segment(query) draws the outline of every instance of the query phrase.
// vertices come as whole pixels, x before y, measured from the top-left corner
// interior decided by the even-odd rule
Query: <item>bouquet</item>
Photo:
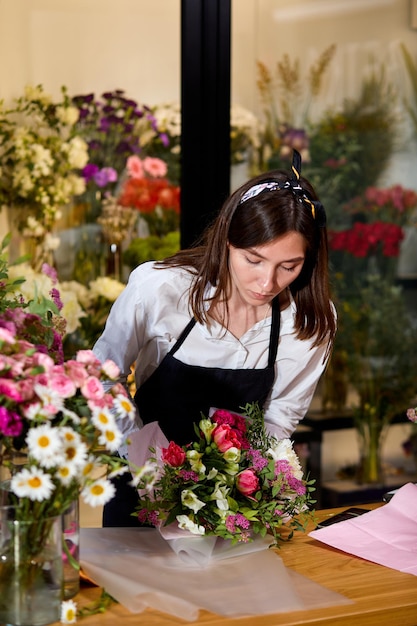
[[[251,541],[256,533],[264,537],[268,531],[273,537],[275,546],[281,538],[281,531],[287,529],[287,540],[292,537],[294,529],[303,529],[310,515],[309,506],[315,502],[311,496],[313,481],[303,480],[303,471],[289,439],[279,440],[267,434],[264,426],[263,413],[257,404],[245,406],[245,417],[219,408],[209,418],[203,417],[195,428],[196,440],[182,447],[171,441],[167,448],[162,448],[162,467],[155,458],[151,458],[134,477],[134,484],[138,487],[141,499],[138,517],[140,521],[157,526],[166,526],[177,521],[179,529],[184,529],[195,535],[213,535],[229,540],[233,543]]]
[[[35,316],[20,309],[13,309],[13,319],[3,316],[0,320],[0,347],[2,355],[0,365],[0,464],[10,470],[9,502],[16,505],[20,521],[45,518],[62,514],[79,495],[91,506],[103,505],[114,496],[114,487],[109,479],[113,474],[124,470],[122,459],[113,456],[122,440],[122,434],[116,424],[116,417],[134,417],[135,410],[123,386],[117,383],[107,393],[103,384],[116,379],[119,373],[116,365],[110,361],[101,364],[90,350],[80,350],[75,358],[57,364],[47,352],[47,346],[38,346],[18,336],[18,328],[26,326]],[[13,460],[16,455],[25,457],[23,465],[15,466]]]

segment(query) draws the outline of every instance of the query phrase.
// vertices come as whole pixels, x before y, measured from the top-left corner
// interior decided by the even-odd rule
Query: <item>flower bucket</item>
[[[18,508],[11,506],[1,506],[0,511],[0,623],[16,626],[43,626],[60,620],[63,580],[62,555],[62,523],[61,516],[30,521],[22,521],[18,519]]]

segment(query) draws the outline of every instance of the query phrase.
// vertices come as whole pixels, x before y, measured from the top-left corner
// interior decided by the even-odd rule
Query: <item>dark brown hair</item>
[[[297,309],[295,323],[297,338],[302,339],[314,338],[314,346],[327,340],[331,346],[336,330],[336,321],[329,290],[327,229],[314,217],[311,205],[291,188],[266,190],[240,203],[241,198],[247,190],[260,183],[267,181],[276,181],[283,183],[289,180],[288,174],[280,170],[274,170],[253,178],[238,189],[226,200],[216,218],[207,228],[195,247],[183,250],[158,263],[158,267],[183,266],[195,275],[190,294],[191,309],[196,320],[201,323],[208,323],[205,293],[208,284],[214,285],[215,290],[212,300],[216,302],[226,298],[229,283],[228,254],[228,243],[237,248],[243,249],[264,245],[289,232],[301,233],[306,242],[306,256],[301,273],[290,287]],[[312,200],[318,200],[315,191],[306,179],[299,178],[301,186]]]

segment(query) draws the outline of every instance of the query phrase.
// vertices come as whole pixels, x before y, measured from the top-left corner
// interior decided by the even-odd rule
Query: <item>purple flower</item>
[[[59,311],[61,311],[63,307],[63,304],[61,299],[59,290],[55,288],[52,288],[50,292],[51,299],[52,299]]]
[[[268,459],[264,458],[259,450],[255,449],[249,449],[247,452],[247,456],[252,458],[252,464],[254,468],[258,473],[268,465]]]
[[[82,173],[83,176],[87,182],[94,178],[94,177],[99,170],[99,167],[93,163],[89,163],[83,168]]]
[[[56,284],[58,277],[56,269],[46,263],[43,263],[41,269],[42,273],[46,275],[52,280],[53,284]]]
[[[97,171],[94,176],[94,180],[98,187],[105,187],[108,183],[117,181],[117,173],[112,167],[106,167]]]

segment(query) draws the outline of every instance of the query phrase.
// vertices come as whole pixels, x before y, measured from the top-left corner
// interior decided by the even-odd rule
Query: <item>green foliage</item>
[[[343,301],[340,313],[340,326],[336,342],[336,351],[342,350],[347,356],[347,368],[349,379],[359,398],[359,414],[366,416],[372,406],[380,420],[389,421],[397,413],[402,411],[415,396],[415,374],[417,367],[417,329],[407,309],[401,288],[391,284],[382,277],[375,275],[368,277],[368,283],[363,285],[349,300]]]
[[[123,255],[123,262],[132,269],[144,262],[151,260],[161,260],[173,254],[179,250],[180,246],[180,235],[178,231],[174,231],[167,234],[161,237],[154,235],[144,238],[137,238],[133,239]]]

